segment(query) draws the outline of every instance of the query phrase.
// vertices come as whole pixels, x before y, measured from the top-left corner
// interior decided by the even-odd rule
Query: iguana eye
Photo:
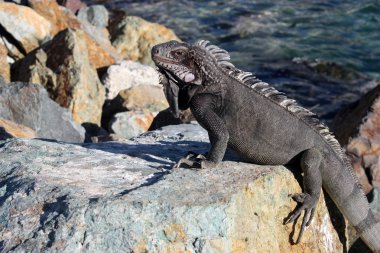
[[[185,52],[182,50],[177,50],[179,51],[175,51],[174,54],[177,56],[183,56]]]

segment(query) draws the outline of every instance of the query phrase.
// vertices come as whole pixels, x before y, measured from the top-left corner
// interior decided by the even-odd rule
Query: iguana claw
[[[216,164],[212,162],[207,160],[206,155],[201,154],[197,154],[193,152],[189,151],[187,155],[179,160],[173,167],[173,169],[177,169],[184,165],[187,167],[185,168],[198,169],[202,169],[215,167]]]
[[[296,244],[298,244],[301,240],[304,231],[306,227],[310,225],[315,212],[317,201],[313,200],[309,194],[303,193],[299,193],[295,194],[290,194],[289,196],[300,205],[285,219],[284,224],[287,224],[296,221],[300,216],[302,211],[305,211],[304,214],[300,231],[297,239],[295,243]]]

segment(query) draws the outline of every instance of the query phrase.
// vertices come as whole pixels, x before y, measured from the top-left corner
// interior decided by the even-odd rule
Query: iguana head
[[[165,43],[159,44],[153,47],[151,51],[151,55],[154,62],[160,70],[165,72],[171,79],[173,79],[183,85],[189,84],[193,84],[200,85],[202,82],[200,71],[197,67],[194,61],[194,52],[191,45],[186,43],[182,43],[177,41],[170,41]]]

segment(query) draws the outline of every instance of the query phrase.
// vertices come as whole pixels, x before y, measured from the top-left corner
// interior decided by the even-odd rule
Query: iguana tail
[[[380,253],[380,223],[376,221],[374,215],[369,206],[368,201],[356,177],[350,164],[346,162],[339,162],[339,164],[331,162],[329,168],[325,168],[322,174],[324,188],[336,204],[337,206],[346,218],[354,227],[362,239],[372,251]],[[343,169],[336,169],[332,170],[333,167]]]

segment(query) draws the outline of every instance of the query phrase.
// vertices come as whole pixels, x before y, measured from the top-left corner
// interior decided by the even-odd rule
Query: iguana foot
[[[315,212],[315,210],[317,203],[318,199],[311,198],[313,197],[306,193],[297,193],[295,194],[290,194],[289,196],[295,201],[299,204],[293,212],[285,219],[284,224],[287,224],[296,221],[300,216],[302,211],[305,211],[304,214],[300,231],[296,242],[294,243],[298,244],[300,241],[304,231],[306,227],[310,225]]]
[[[188,153],[185,157],[180,159],[173,167],[173,169],[177,169],[185,165],[185,168],[197,169],[201,169],[212,168],[216,166],[216,163],[215,163],[211,161],[207,160],[206,156],[202,154],[197,154],[193,152],[188,152]]]

